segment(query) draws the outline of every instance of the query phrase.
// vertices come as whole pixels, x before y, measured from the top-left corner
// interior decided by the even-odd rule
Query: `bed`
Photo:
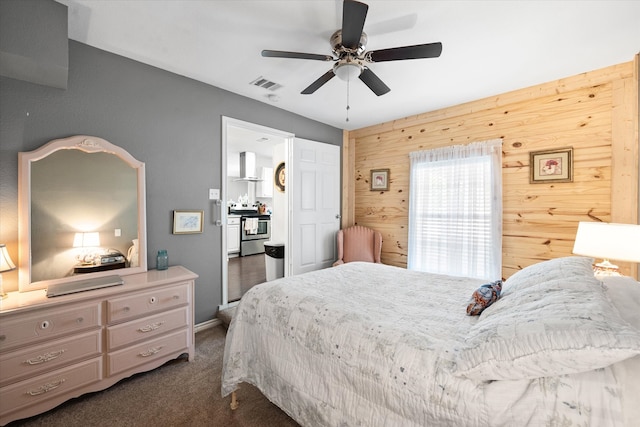
[[[241,382],[254,384],[265,396],[303,426],[632,426],[640,419],[638,400],[640,387],[640,284],[633,282],[605,284],[593,277],[590,258],[566,257],[540,263],[517,272],[503,284],[501,297],[478,316],[466,315],[467,302],[483,280],[428,274],[380,264],[353,263],[260,284],[243,295],[227,333],[222,375],[222,396],[241,394]]]

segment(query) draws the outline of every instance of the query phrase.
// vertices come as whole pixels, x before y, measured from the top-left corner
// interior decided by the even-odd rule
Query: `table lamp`
[[[595,222],[579,222],[575,243],[573,249],[574,254],[604,259],[594,265],[594,273],[598,275],[613,276],[619,276],[618,266],[613,264],[608,260],[615,260],[629,262],[640,263],[640,225],[630,224]]]
[[[94,264],[97,249],[100,245],[99,232],[79,232],[74,235],[73,248],[82,248],[80,252],[76,257],[79,263],[84,264]]]
[[[3,289],[2,276],[2,272],[10,271],[16,268],[9,255],[5,244],[0,244],[0,300],[7,296]]]

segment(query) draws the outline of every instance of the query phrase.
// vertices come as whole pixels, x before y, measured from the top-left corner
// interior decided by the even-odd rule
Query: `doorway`
[[[222,182],[221,189],[222,211],[222,299],[221,310],[236,305],[240,297],[252,286],[266,280],[266,260],[263,251],[254,251],[243,253],[239,246],[245,223],[240,215],[230,214],[230,205],[235,213],[244,210],[251,212],[256,206],[256,202],[265,206],[264,214],[269,216],[270,226],[269,241],[285,243],[288,239],[288,202],[285,192],[280,192],[274,188],[273,173],[279,163],[287,160],[289,147],[295,136],[291,133],[282,131],[227,117],[222,117]],[[259,179],[254,181],[239,175],[247,169],[241,171],[241,157],[246,160],[247,155],[242,153],[252,153],[250,157],[255,159],[253,174]],[[287,262],[287,254],[285,250],[285,266]]]

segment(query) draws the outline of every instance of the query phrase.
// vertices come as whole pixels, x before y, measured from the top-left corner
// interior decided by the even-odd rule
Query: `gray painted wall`
[[[123,148],[146,164],[148,265],[155,266],[155,254],[158,249],[168,249],[170,265],[180,264],[197,273],[195,310],[196,324],[213,318],[221,299],[221,229],[211,224],[212,205],[208,198],[208,188],[221,188],[221,117],[226,116],[294,133],[299,137],[341,145],[343,131],[220,89],[75,42],[70,40],[68,90],[62,90],[0,76],[0,243],[6,243],[11,255],[17,259],[18,224],[17,205],[17,156],[19,151],[31,151],[51,140],[78,134],[97,136]],[[203,209],[205,213],[205,227],[203,234],[175,235],[171,233],[173,209]],[[17,290],[17,271],[3,274],[6,290]]]
[[[67,88],[68,68],[68,6],[49,0],[1,0],[0,5],[0,75],[17,79],[64,89]]]

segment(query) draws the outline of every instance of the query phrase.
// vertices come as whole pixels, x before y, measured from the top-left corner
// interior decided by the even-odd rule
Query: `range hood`
[[[260,182],[263,180],[257,176],[256,171],[256,154],[253,152],[240,152],[240,178],[234,181],[255,182]]]

